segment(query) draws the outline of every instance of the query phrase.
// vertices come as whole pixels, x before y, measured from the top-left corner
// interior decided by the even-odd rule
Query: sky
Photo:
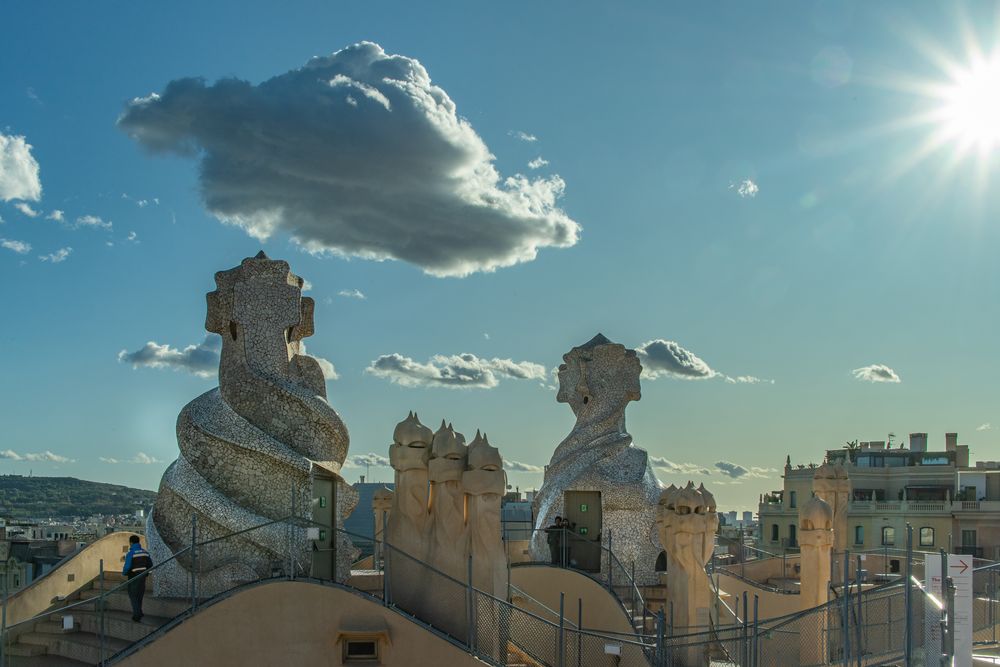
[[[177,450],[174,425],[182,405],[213,386],[217,344],[204,330],[205,300],[215,274],[260,251],[288,261],[316,301],[316,330],[307,351],[327,361],[328,396],[352,433],[346,477],[391,481],[385,461],[394,425],[414,409],[432,428],[445,418],[469,436],[483,428],[508,462],[509,482],[523,490],[540,486],[542,468],[574,422],[568,406],[556,403],[551,371],[567,351],[599,333],[639,351],[644,370],[641,400],[628,408],[626,425],[664,483],[704,482],[724,509],[753,509],[759,493],[780,487],[784,457],[803,465],[848,442],[925,432],[943,449],[945,431],[957,431],[975,460],[997,459],[1000,277],[1000,28],[995,3],[830,2],[702,3],[426,3],[244,2],[16,3],[5,8],[0,68],[0,473],[72,476],[154,489]]]

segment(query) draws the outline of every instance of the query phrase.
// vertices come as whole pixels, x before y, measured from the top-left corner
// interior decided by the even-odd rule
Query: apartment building
[[[850,480],[852,492],[848,508],[848,546],[857,551],[885,548],[906,548],[906,523],[913,527],[913,545],[916,550],[946,550],[1000,561],[1000,463],[992,461],[970,465],[968,446],[958,444],[958,433],[946,433],[943,449],[929,449],[927,433],[911,433],[907,444],[894,447],[884,441],[856,442],[826,452],[826,460],[844,466]],[[793,466],[789,457],[784,468],[783,487],[760,498],[757,540],[759,548],[770,551],[797,551],[798,505],[811,497],[815,464]]]

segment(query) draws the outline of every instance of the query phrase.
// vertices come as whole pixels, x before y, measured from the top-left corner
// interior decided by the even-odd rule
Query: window
[[[864,525],[856,525],[854,529],[854,545],[864,545]]]
[[[797,526],[794,524],[789,524],[789,537],[788,546],[793,547],[797,546],[797,536],[796,534],[797,530]]]
[[[776,524],[772,524],[771,529],[771,542],[777,542],[779,538],[779,526]]]
[[[919,534],[919,543],[921,547],[930,547],[934,546],[935,540],[935,530],[931,527],[921,527]]]
[[[895,531],[894,527],[888,526],[882,527],[882,545],[887,546],[891,546],[895,544]]]
[[[344,642],[344,662],[355,661],[378,661],[378,642],[373,639],[359,639],[355,640],[349,639]]]
[[[796,508],[796,491],[790,491],[789,499],[790,501],[790,508]]]
[[[962,546],[965,547],[973,547],[977,546],[977,537],[976,530],[963,529],[961,532]]]

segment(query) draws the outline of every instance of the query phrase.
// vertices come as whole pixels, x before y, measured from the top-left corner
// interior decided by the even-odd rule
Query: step
[[[46,646],[43,644],[39,644],[27,642],[22,642],[19,637],[18,642],[6,649],[6,655],[24,657],[29,657],[43,655],[46,653]],[[19,659],[18,664],[22,663]]]
[[[21,636],[20,641],[24,643],[39,644],[44,646],[48,655],[68,658],[93,665],[100,661],[100,651],[101,641],[99,637],[89,633],[77,632],[66,634],[52,634],[40,632],[31,632]],[[104,641],[104,657],[107,658],[129,646],[130,642],[125,641],[111,637],[106,637]]]
[[[106,635],[133,643],[141,640],[160,627],[169,622],[171,618],[146,615],[138,622],[132,620],[131,611],[124,611],[108,609],[105,613],[104,628]],[[82,632],[97,635],[100,631],[101,620],[99,615],[95,610],[78,610],[73,615],[75,628]]]
[[[171,619],[186,611],[190,607],[190,603],[187,599],[171,598],[159,598],[146,595],[143,602],[143,611],[146,615]],[[126,593],[122,592],[115,592],[104,598],[106,610],[131,612],[131,604]],[[89,601],[78,608],[85,611],[91,611],[95,610],[96,599],[100,595],[95,591],[82,593],[81,601]]]

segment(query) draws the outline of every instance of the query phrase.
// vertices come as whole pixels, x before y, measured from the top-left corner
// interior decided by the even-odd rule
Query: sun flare
[[[1000,148],[1000,53],[989,59],[980,60],[968,68],[956,72],[952,82],[943,89],[943,105],[940,110],[942,129],[964,149],[975,147],[984,152]]]

